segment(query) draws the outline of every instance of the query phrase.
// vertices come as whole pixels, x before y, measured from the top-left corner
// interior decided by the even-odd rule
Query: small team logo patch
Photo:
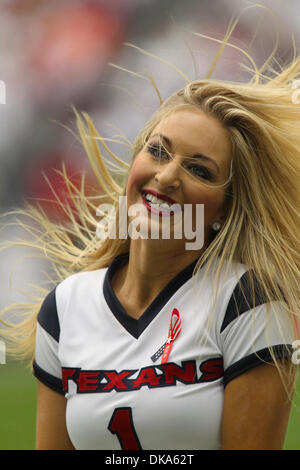
[[[161,364],[166,363],[172,346],[175,341],[179,335],[182,329],[180,316],[178,310],[174,307],[171,317],[170,321],[168,337],[164,344],[157,350],[155,354],[151,356],[151,361],[155,362],[162,356]]]

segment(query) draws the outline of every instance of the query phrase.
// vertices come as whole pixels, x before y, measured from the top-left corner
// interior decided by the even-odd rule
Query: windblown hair
[[[159,122],[171,113],[185,107],[200,110],[218,120],[228,132],[231,140],[233,173],[230,184],[226,191],[228,206],[227,217],[223,226],[200,257],[194,275],[205,264],[207,272],[218,259],[216,279],[224,268],[234,262],[244,264],[253,272],[269,303],[275,299],[286,304],[297,340],[297,322],[299,318],[300,280],[300,226],[299,222],[300,204],[299,180],[300,174],[300,104],[295,102],[293,83],[300,75],[300,58],[295,55],[290,64],[276,71],[267,64],[275,57],[273,53],[259,70],[251,58],[253,76],[248,83],[237,83],[214,80],[209,77],[189,82],[163,103],[157,87],[151,78],[161,102],[159,109],[140,132],[132,146],[132,161],[130,165],[117,157],[108,147],[106,141],[98,132],[88,114],[75,111],[80,139],[99,183],[99,193],[105,193],[105,202],[114,203],[118,214],[118,197],[125,194],[128,175],[132,163]],[[55,272],[54,284],[74,273],[107,267],[116,256],[129,251],[130,239],[107,239],[101,242],[96,234],[98,220],[94,201],[85,196],[84,180],[80,189],[71,184],[64,166],[62,172],[65,177],[73,207],[63,206],[70,222],[67,226],[53,223],[42,210],[33,205],[20,212],[23,228],[27,227],[24,217],[38,227],[35,240],[22,244],[35,248],[52,262]],[[31,303],[8,306],[3,312],[3,320],[8,312],[19,308],[26,319],[16,325],[5,322],[0,334],[7,342],[7,351],[19,357],[33,358],[36,319],[41,303],[47,292],[43,290]],[[232,28],[221,43],[221,49],[231,45],[228,41]],[[98,144],[112,157],[105,162]],[[253,295],[255,290],[252,282]]]

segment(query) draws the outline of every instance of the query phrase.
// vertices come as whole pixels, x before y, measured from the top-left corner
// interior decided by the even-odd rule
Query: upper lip
[[[161,194],[156,191],[149,189],[145,189],[141,191],[143,192],[141,193],[148,193],[153,195],[160,199],[161,199],[171,204],[176,204],[176,201],[169,197],[165,195]]]

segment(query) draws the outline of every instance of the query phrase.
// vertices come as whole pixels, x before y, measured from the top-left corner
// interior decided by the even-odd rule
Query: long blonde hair
[[[299,333],[296,327],[299,316],[300,280],[300,229],[299,218],[300,200],[299,187],[300,165],[300,104],[295,103],[293,83],[300,74],[300,59],[295,55],[290,64],[277,72],[268,67],[270,56],[259,71],[252,58],[253,76],[248,83],[234,83],[210,79],[212,68],[205,79],[190,82],[163,103],[156,84],[150,77],[161,102],[159,109],[138,135],[132,147],[132,163],[157,125],[166,115],[182,106],[193,106],[218,119],[228,131],[232,145],[233,176],[227,192],[228,204],[228,215],[222,229],[213,239],[198,261],[195,276],[205,262],[207,272],[218,258],[217,280],[223,269],[233,261],[245,264],[255,275],[264,292],[268,303],[275,299],[286,303],[296,338]],[[73,206],[64,205],[63,209],[69,218],[68,226],[52,222],[42,210],[33,205],[19,211],[22,225],[26,228],[27,220],[41,228],[32,242],[8,243],[4,246],[26,245],[36,249],[52,263],[54,270],[53,285],[76,272],[107,267],[117,255],[129,251],[130,239],[108,239],[102,242],[96,237],[97,217],[97,203],[85,195],[84,179],[79,190],[71,182],[63,165],[62,170]],[[125,194],[127,180],[131,165],[118,158],[109,148],[105,139],[101,137],[87,113],[81,113],[74,109],[80,139],[99,183],[99,193],[104,193],[104,200],[114,204],[118,213],[118,197]],[[40,288],[29,303],[10,305],[1,314],[3,327],[0,331],[0,337],[6,338],[7,352],[19,358],[33,359],[36,319],[41,303],[47,292]],[[25,318],[16,325],[5,321],[6,314],[17,309]],[[220,46],[220,51],[229,44],[229,38],[233,30],[232,24]],[[104,160],[98,142],[111,158],[108,162]],[[254,294],[253,279],[251,285]]]

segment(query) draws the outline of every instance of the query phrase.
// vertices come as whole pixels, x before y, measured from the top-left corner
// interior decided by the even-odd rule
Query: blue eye
[[[188,169],[194,176],[211,181],[213,180],[213,176],[209,170],[206,167],[198,165],[190,165],[188,168]]]
[[[209,181],[213,181],[214,177],[210,170],[206,167],[197,163],[192,163],[190,161],[184,164],[185,167],[194,177],[204,179]],[[152,143],[147,145],[147,152],[156,159],[165,160],[169,160],[172,158],[168,152],[160,143]],[[195,159],[191,158],[189,160],[195,161]]]
[[[147,147],[147,151],[153,156],[157,158],[162,158],[166,159],[170,158],[168,152],[164,150],[162,146],[158,144],[149,144]]]

